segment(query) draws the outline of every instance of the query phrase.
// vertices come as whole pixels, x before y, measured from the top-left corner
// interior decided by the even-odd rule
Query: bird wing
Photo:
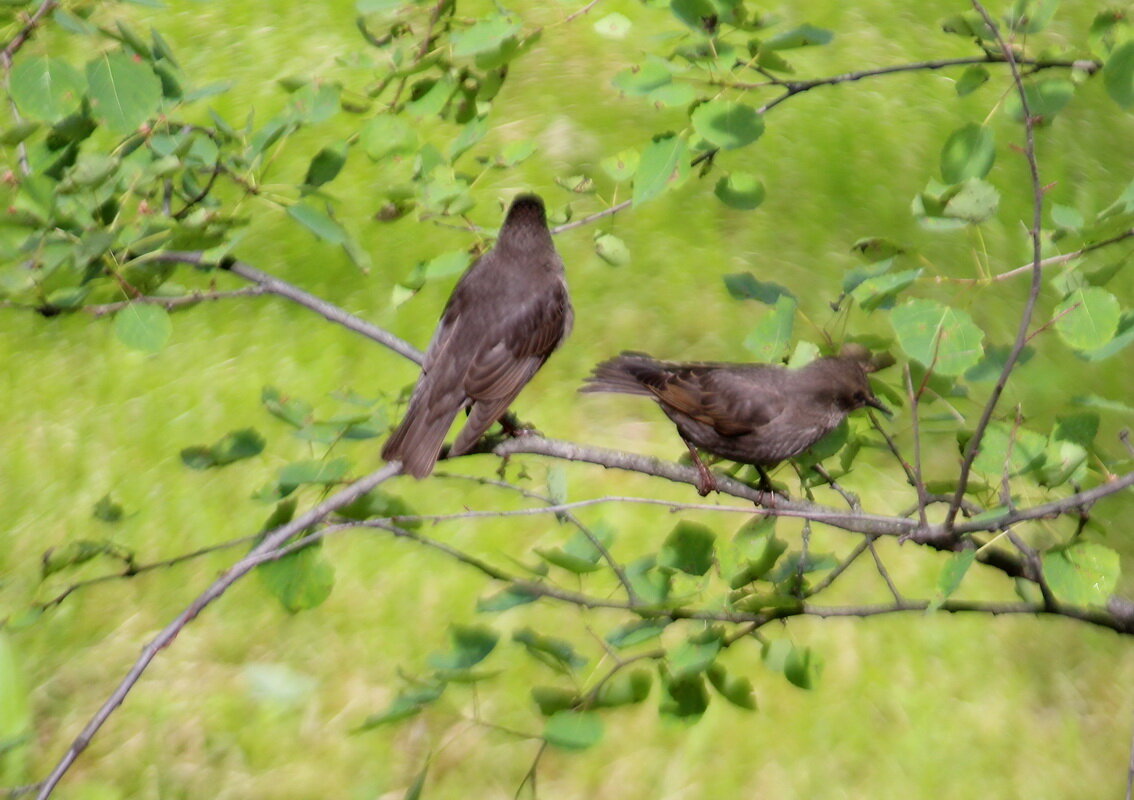
[[[775,381],[752,380],[745,372],[729,365],[705,365],[679,366],[667,371],[665,380],[649,387],[659,400],[686,415],[711,427],[723,436],[737,436],[753,432],[768,423],[783,412],[786,405],[785,398]]]
[[[565,286],[559,283],[551,295],[520,305],[502,321],[495,335],[491,337],[493,344],[475,355],[467,370],[464,383],[467,395],[477,401],[503,401],[505,408],[551,354],[569,330],[572,314]]]

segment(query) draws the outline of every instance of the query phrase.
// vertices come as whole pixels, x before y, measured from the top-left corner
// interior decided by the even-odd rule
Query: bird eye
[[[854,401],[865,404],[867,399],[865,392],[859,391],[854,394]]]

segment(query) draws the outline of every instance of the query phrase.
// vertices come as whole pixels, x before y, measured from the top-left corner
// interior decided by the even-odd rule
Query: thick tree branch
[[[258,565],[278,557],[281,553],[277,552],[291,537],[314,525],[336,510],[354,501],[385,481],[399,473],[400,464],[391,464],[353,483],[295,520],[268,533],[260,543],[224,573],[146,645],[130,670],[117,687],[75,739],[68,750],[39,788],[37,800],[45,800],[50,797],[58,783],[105,723],[137,683],[158,653],[173,642],[181,631],[209,605],[221,596],[235,583]]]
[[[1029,233],[1032,243],[1032,278],[1029,293],[1020,321],[1015,340],[966,448],[958,478],[958,485],[952,502],[946,514],[944,526],[948,532],[952,529],[966,492],[972,466],[980,450],[980,446],[1000,398],[1027,342],[1029,329],[1042,285],[1042,237],[1043,187],[1036,158],[1034,128],[1035,124],[1015,54],[1003,37],[998,26],[979,0],[972,0],[973,6],[993,32],[1008,63],[1021,105],[1024,120],[1025,140],[1024,154],[1028,165],[1032,191],[1033,217]]]

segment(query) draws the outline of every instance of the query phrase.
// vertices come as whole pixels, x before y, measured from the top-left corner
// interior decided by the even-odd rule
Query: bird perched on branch
[[[675,424],[699,472],[698,492],[703,496],[716,489],[715,480],[698,455],[695,447],[731,460],[756,466],[767,485],[764,468],[801,454],[839,424],[849,412],[868,405],[891,414],[874,394],[866,374],[875,368],[865,347],[848,346],[840,356],[820,358],[797,370],[766,364],[664,362],[642,353],[626,352],[597,366],[580,391],[625,393],[652,397]]]
[[[422,372],[412,394],[407,413],[382,450],[382,457],[388,461],[401,460],[404,472],[421,479],[431,473],[453,420],[461,409],[468,409],[469,417],[449,451],[449,457],[465,453],[504,414],[517,395],[569,333],[573,318],[562,262],[553,245],[542,200],[534,194],[519,195],[511,205],[494,247],[467,269],[452,292],[424,358]]]

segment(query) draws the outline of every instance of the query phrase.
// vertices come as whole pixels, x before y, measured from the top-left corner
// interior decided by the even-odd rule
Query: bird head
[[[805,368],[812,373],[814,382],[821,396],[845,413],[867,406],[875,408],[888,416],[892,416],[893,412],[876,397],[870,385],[863,359],[857,354],[818,359]]]

